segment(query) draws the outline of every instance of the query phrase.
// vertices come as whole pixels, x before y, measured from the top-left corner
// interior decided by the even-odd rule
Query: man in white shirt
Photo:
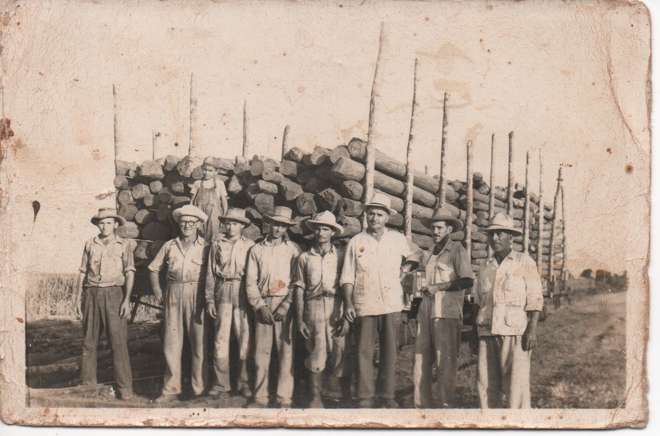
[[[394,212],[391,208],[389,197],[377,192],[365,206],[367,221],[367,229],[356,235],[350,241],[346,250],[340,282],[344,297],[346,319],[355,325],[358,341],[358,387],[359,407],[369,408],[374,407],[375,387],[373,358],[375,350],[375,341],[379,342],[380,355],[378,376],[382,406],[388,408],[399,407],[394,398],[395,384],[395,367],[397,351],[397,335],[400,322],[400,313],[404,306],[403,290],[400,281],[400,275],[405,258],[412,253],[404,235],[386,228],[387,221]],[[407,271],[411,270],[411,265],[406,263],[402,270]]]

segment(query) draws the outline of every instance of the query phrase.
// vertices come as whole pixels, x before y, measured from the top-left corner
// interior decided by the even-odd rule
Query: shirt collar
[[[116,233],[112,234],[114,235],[108,236],[108,239],[109,243],[123,243],[124,240],[122,238],[118,237]],[[101,245],[105,245],[100,237],[98,235],[93,238],[94,243]]]
[[[310,254],[314,255],[321,256],[321,254],[319,250],[316,245],[313,245],[310,249]],[[335,248],[333,244],[331,244],[330,249],[327,254],[335,254]]]
[[[195,245],[202,245],[202,247],[205,243],[204,239],[202,238],[198,235],[193,243],[193,247]],[[180,236],[179,236],[175,238],[175,243],[179,249],[183,252],[183,248],[182,241]]]
[[[441,242],[442,246],[438,247],[434,246],[432,250],[432,255],[439,255],[446,251],[450,250],[452,246],[455,241],[451,240],[451,239],[448,234],[445,238],[444,242],[445,243]]]

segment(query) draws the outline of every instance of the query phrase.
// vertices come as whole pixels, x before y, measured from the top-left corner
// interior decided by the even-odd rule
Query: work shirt
[[[80,269],[81,273],[85,274],[84,287],[100,287],[123,286],[125,282],[125,274],[135,270],[134,257],[135,241],[127,239],[114,235],[108,237],[107,245],[100,237],[96,236],[86,241],[84,247]]]
[[[291,279],[294,262],[300,253],[298,245],[287,239],[273,243],[269,237],[251,247],[249,253],[246,268],[246,290],[249,303],[256,311],[266,304],[263,298],[276,297],[288,297],[281,303],[285,309],[289,307],[291,302],[290,294],[291,286]]]
[[[304,300],[314,299],[323,296],[335,296],[339,283],[339,272],[343,259],[343,250],[331,246],[330,250],[324,255],[320,253],[317,247],[313,247],[299,256],[295,264],[293,287],[298,287],[303,290]]]
[[[470,258],[468,257],[467,252],[461,243],[447,238],[446,243],[438,250],[436,255],[432,251],[424,256],[425,274],[427,288],[437,284],[449,282],[459,279],[474,279]],[[432,314],[432,318],[440,318],[463,319],[464,290],[458,291],[439,291],[435,293]]]
[[[148,269],[153,272],[159,272],[165,263],[167,267],[167,277],[168,285],[174,284],[199,283],[203,283],[206,275],[206,261],[208,257],[208,247],[203,238],[198,236],[191,246],[185,252],[182,246],[181,238],[172,239],[164,243],[150,264]]]
[[[215,300],[215,293],[216,283],[222,282],[223,283],[232,282],[231,286],[240,287],[245,275],[245,269],[249,250],[254,245],[253,241],[241,235],[237,240],[233,241],[222,235],[218,235],[214,239],[210,247],[205,288],[205,299],[207,303],[213,303]]]
[[[480,307],[477,317],[479,336],[494,335],[522,335],[527,327],[527,311],[541,311],[543,307],[543,289],[535,262],[526,254],[512,250],[499,265],[494,258],[488,260],[480,269],[474,295],[475,301]]]
[[[353,303],[357,316],[367,316],[387,314],[401,311],[404,306],[403,290],[400,281],[401,265],[404,258],[412,253],[404,235],[392,230],[386,229],[379,241],[365,230],[353,237],[347,245],[340,281],[341,287],[348,284],[353,285]]]

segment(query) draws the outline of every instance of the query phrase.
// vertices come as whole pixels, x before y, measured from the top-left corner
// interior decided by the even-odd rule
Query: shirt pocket
[[[503,293],[503,303],[508,306],[520,307],[524,307],[525,284],[524,280],[520,277],[516,275],[507,275],[504,280],[502,285]]]
[[[437,263],[435,267],[435,273],[434,275],[435,283],[444,283],[453,280],[453,275],[454,271],[452,267],[442,263]]]
[[[527,317],[526,313],[522,308],[515,306],[507,306],[505,312],[504,317],[504,321],[507,326],[517,331],[522,331],[526,328],[527,322]]]
[[[190,272],[191,277],[189,278],[193,281],[199,281],[201,278],[201,274],[204,262],[202,259],[195,258],[191,258],[190,263],[191,267]]]

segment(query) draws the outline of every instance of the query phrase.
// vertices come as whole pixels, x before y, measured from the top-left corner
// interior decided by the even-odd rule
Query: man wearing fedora
[[[291,209],[283,206],[276,206],[272,215],[264,217],[269,225],[269,233],[262,241],[253,246],[249,253],[246,270],[246,291],[249,304],[255,310],[255,370],[254,395],[251,407],[268,407],[269,395],[268,383],[273,345],[278,355],[279,370],[277,381],[277,398],[276,405],[280,407],[291,407],[294,386],[293,375],[292,334],[292,318],[290,314],[290,307],[292,300],[292,271],[295,260],[300,253],[299,247],[287,237],[288,227],[294,224]]]
[[[230,339],[233,332],[239,346],[239,361],[238,392],[246,398],[250,395],[246,362],[249,342],[249,328],[247,311],[247,300],[245,288],[245,268],[248,252],[255,243],[241,234],[243,230],[250,223],[244,209],[230,208],[225,215],[218,217],[223,225],[223,232],[215,237],[210,247],[205,288],[207,313],[215,321],[214,362],[215,383],[209,391],[209,395],[216,397],[227,397],[230,391]]]
[[[479,339],[478,374],[478,391],[481,408],[531,408],[530,377],[531,350],[536,347],[536,332],[539,315],[543,308],[542,286],[535,262],[525,253],[517,252],[512,249],[513,237],[522,233],[514,224],[514,220],[510,216],[503,213],[496,213],[487,229],[490,245],[493,249],[494,257],[481,266],[475,292],[475,304],[479,307],[476,323]]]
[[[127,400],[133,397],[132,376],[127,341],[127,318],[130,311],[129,304],[134,282],[135,267],[133,254],[135,247],[133,241],[119,237],[116,232],[119,226],[125,224],[125,219],[117,214],[114,209],[102,208],[91,218],[91,222],[99,228],[99,234],[85,242],[74,301],[74,310],[80,315],[80,300],[84,290],[84,305],[82,309],[83,335],[81,370],[81,381],[83,385],[97,386],[97,350],[99,337],[102,331],[106,332],[112,349],[114,377],[117,384],[120,399]]]
[[[434,245],[431,252],[424,255],[422,262],[424,269],[426,287],[422,289],[423,295],[417,317],[417,332],[415,343],[414,372],[414,399],[415,407],[422,408],[432,407],[433,391],[440,407],[445,408],[454,406],[456,380],[463,314],[464,290],[472,286],[474,277],[470,259],[462,244],[449,238],[452,232],[462,229],[462,222],[456,218],[447,207],[443,206],[437,209],[428,223],[433,233]],[[435,389],[432,389],[432,365],[435,360],[438,370]]]
[[[346,320],[355,325],[358,343],[358,387],[359,407],[372,408],[376,394],[373,359],[375,351],[375,341],[379,342],[380,353],[378,377],[382,407],[391,408],[398,407],[395,397],[395,369],[397,350],[397,338],[400,321],[400,314],[404,306],[404,297],[400,279],[401,272],[410,270],[412,265],[404,260],[412,253],[404,234],[386,229],[386,224],[390,216],[396,212],[391,207],[389,197],[377,192],[365,206],[367,228],[352,238],[347,247],[340,280],[344,298]]]
[[[161,403],[177,399],[182,390],[181,383],[182,352],[185,338],[189,341],[191,353],[191,376],[192,392],[194,396],[201,396],[205,389],[206,373],[205,369],[204,294],[204,285],[206,274],[206,262],[208,258],[208,247],[203,237],[198,234],[199,227],[207,220],[206,214],[196,206],[186,205],[172,211],[173,220],[179,225],[179,236],[166,242],[157,253],[148,268],[150,272],[150,280],[154,294],[158,300],[164,302],[164,333],[163,344],[166,367],[161,395],[154,401]],[[165,293],[160,288],[159,273],[163,266],[167,266],[167,285]]]
[[[341,379],[343,374],[345,338],[338,333],[347,328],[347,322],[343,317],[341,295],[337,293],[340,269],[343,261],[343,251],[332,245],[332,237],[344,230],[336,221],[335,215],[328,211],[322,211],[306,222],[307,226],[313,230],[314,240],[312,247],[298,257],[294,271],[294,288],[296,305],[296,317],[299,330],[304,339],[309,354],[305,361],[305,366],[309,374],[311,395],[310,408],[323,408],[321,396],[323,389],[326,394],[341,398]],[[326,386],[322,386],[324,371],[327,378]]]

